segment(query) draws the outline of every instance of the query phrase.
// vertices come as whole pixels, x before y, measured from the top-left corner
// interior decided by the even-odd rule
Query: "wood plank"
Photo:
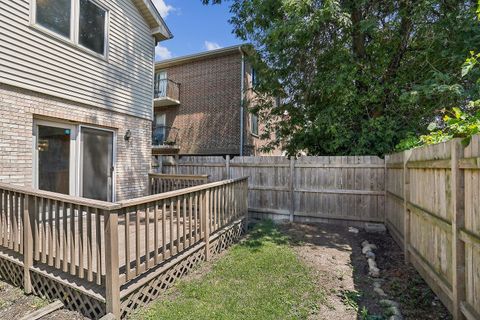
[[[460,169],[475,170],[480,170],[480,157],[472,157],[468,158],[464,158],[459,160],[459,167]]]
[[[452,263],[453,267],[452,278],[452,292],[453,308],[452,312],[455,319],[459,319],[462,317],[461,304],[465,299],[465,243],[461,241],[459,233],[465,226],[465,220],[464,203],[465,199],[464,194],[464,173],[459,167],[459,159],[463,157],[463,148],[460,140],[455,138],[451,143],[451,193],[453,213],[452,216]]]
[[[28,314],[20,319],[23,320],[36,320],[46,316],[64,307],[63,303],[59,300],[55,300],[55,301],[49,304],[48,305]]]
[[[443,159],[441,160],[429,160],[413,161],[409,161],[407,166],[411,169],[451,169],[451,160],[449,159]]]
[[[417,214],[428,220],[431,224],[438,226],[444,230],[449,233],[451,230],[452,223],[449,221],[437,215],[410,202],[407,203],[407,208],[413,213]]]

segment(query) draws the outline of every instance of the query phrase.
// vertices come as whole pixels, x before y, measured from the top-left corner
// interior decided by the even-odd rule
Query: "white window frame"
[[[37,0],[30,0],[30,26],[56,39],[66,43],[89,54],[108,61],[109,49],[110,27],[110,11],[106,7],[95,0],[88,0],[90,1],[100,8],[105,11],[105,29],[104,53],[102,54],[96,52],[84,46],[79,43],[79,26],[80,4],[80,0],[71,0],[70,32],[70,36],[68,38],[49,29],[36,22],[36,4]]]
[[[81,131],[82,128],[89,128],[97,130],[111,132],[113,135],[112,162],[113,169],[112,176],[112,202],[116,202],[116,184],[117,170],[116,166],[117,160],[117,140],[118,134],[116,130],[81,124],[72,124],[67,122],[36,119],[34,119],[33,128],[33,141],[32,145],[33,149],[33,186],[37,189],[39,188],[38,151],[38,126],[46,126],[67,129],[71,130],[70,153],[69,191],[71,196],[75,196],[82,197],[83,155],[81,149],[82,140]]]

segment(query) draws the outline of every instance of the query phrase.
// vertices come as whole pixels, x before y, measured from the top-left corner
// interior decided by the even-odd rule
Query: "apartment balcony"
[[[180,84],[173,81],[169,79],[156,79],[154,87],[154,106],[157,107],[175,106],[180,104],[179,98],[180,88]]]
[[[180,148],[177,143],[177,139],[179,130],[176,128],[165,126],[158,126],[153,128],[152,133],[152,155],[163,155],[176,154],[179,152]]]

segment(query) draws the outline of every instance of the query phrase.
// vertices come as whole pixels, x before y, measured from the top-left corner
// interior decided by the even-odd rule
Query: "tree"
[[[241,39],[250,42],[256,50],[252,60],[260,80],[255,89],[261,96],[280,96],[283,104],[276,108],[269,99],[259,99],[252,110],[267,124],[266,137],[275,131],[277,139],[266,146],[271,148],[280,144],[290,155],[302,150],[314,155],[340,155],[383,154],[390,151],[405,137],[425,133],[427,125],[435,118],[440,110],[451,110],[479,93],[474,74],[462,78],[458,68],[473,45],[480,44],[480,28],[475,19],[475,2],[452,0],[233,0],[228,2],[233,14],[231,21],[235,34]]]

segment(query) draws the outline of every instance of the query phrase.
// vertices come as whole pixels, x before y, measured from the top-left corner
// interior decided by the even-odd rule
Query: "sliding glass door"
[[[114,166],[115,152],[113,131],[83,126],[37,120],[34,124],[34,186],[42,190],[105,201],[114,201]]]

